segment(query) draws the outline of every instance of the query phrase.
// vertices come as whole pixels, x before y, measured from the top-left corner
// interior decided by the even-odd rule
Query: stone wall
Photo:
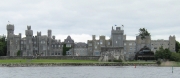
[[[20,57],[16,56],[0,56],[0,59],[31,59],[35,58],[40,59],[69,59],[82,60],[98,60],[100,56],[40,56],[36,57],[28,56],[24,56]]]

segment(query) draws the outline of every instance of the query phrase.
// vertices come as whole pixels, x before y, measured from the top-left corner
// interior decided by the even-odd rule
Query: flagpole
[[[124,25],[122,25],[122,30],[124,30]]]

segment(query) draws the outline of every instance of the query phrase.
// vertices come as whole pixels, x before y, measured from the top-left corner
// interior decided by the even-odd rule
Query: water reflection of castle
[[[17,56],[17,53],[20,49],[22,57],[23,56],[32,56],[38,54],[44,56],[61,56],[62,54],[63,44],[66,44],[66,47],[72,47],[68,52],[67,50],[67,55],[73,56],[98,56],[105,51],[109,51],[114,50],[124,55],[125,59],[133,59],[135,55],[135,53],[145,46],[146,46],[151,49],[150,50],[154,52],[159,49],[159,47],[163,46],[163,48],[169,48],[171,52],[172,51],[175,52],[175,36],[169,36],[169,40],[162,40],[164,39],[158,40],[151,40],[151,38],[150,36],[146,36],[145,39],[142,40],[140,36],[136,36],[136,40],[126,40],[126,35],[124,35],[124,30],[121,29],[121,27],[116,27],[115,30],[112,26],[111,34],[111,38],[107,40],[106,40],[105,36],[100,36],[98,40],[97,40],[95,35],[92,36],[92,40],[88,40],[87,43],[87,44],[82,42],[78,43],[74,42],[74,40],[69,36],[62,42],[59,40],[55,39],[55,36],[52,36],[52,31],[50,30],[47,31],[47,35],[41,35],[41,32],[37,32],[37,35],[33,36],[33,30],[31,30],[31,26],[27,26],[27,30],[25,30],[25,34],[27,36],[23,38],[21,37],[21,33],[18,35],[14,35],[14,25],[12,24],[8,24],[7,27],[7,50],[8,56]]]

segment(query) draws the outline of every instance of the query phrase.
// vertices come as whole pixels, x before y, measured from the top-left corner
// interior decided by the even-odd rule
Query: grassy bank
[[[0,59],[0,66],[9,67],[22,67],[37,66],[43,66],[41,67],[46,66],[135,66],[133,65],[142,66],[156,66],[156,63],[152,61],[137,61],[121,62],[100,62],[96,60],[78,60],[66,59],[60,60],[62,59]]]
[[[4,60],[0,59],[0,63],[2,64],[3,63],[98,63],[98,61],[96,60],[66,60],[52,59],[2,59]]]
[[[163,62],[162,61],[161,66],[170,67],[168,66],[180,67],[180,62],[170,61],[165,61],[167,62]]]

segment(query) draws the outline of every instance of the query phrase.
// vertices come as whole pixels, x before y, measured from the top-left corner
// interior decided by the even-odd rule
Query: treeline
[[[160,47],[159,50],[156,51],[155,55],[156,59],[162,59],[167,60],[176,61],[180,62],[180,50],[179,50],[176,52],[171,52],[170,50],[166,48],[167,49],[163,49],[163,47]],[[180,48],[180,47],[177,47],[177,49]]]
[[[7,41],[6,36],[2,35],[4,36],[1,36],[0,41],[0,56],[6,56],[7,54]]]

